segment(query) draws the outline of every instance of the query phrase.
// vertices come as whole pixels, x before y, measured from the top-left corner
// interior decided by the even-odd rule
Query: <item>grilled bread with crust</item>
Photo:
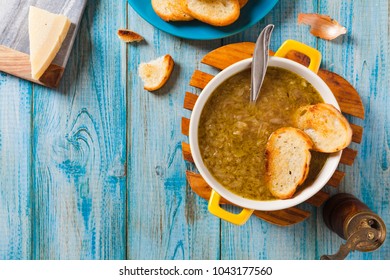
[[[312,149],[313,144],[310,138],[302,131],[298,129],[290,127],[282,127],[271,134],[266,146],[266,183],[269,190],[276,198],[283,199],[291,198],[294,194],[298,186],[304,182],[308,175],[311,156],[310,149]]]
[[[194,20],[192,19],[194,18],[184,11],[180,2],[180,0],[152,0],[151,2],[153,8],[157,15],[165,21],[189,21]]]
[[[216,26],[225,26],[230,24],[236,21],[240,14],[240,5],[238,0],[181,0],[181,4],[185,12],[186,12],[195,18],[203,22]]]
[[[250,0],[238,0],[239,2],[240,8],[244,7],[248,2]]]
[[[144,38],[139,34],[135,32],[128,29],[118,29],[117,34],[120,39],[127,43],[135,42],[139,42],[143,40]]]
[[[158,58],[149,62],[145,63],[141,63],[139,66],[139,75],[144,83],[144,89],[150,91],[154,91],[159,89],[166,83],[170,76],[173,70],[174,66],[174,61],[171,56],[168,54]]]
[[[333,105],[322,103],[314,105],[309,105],[299,108],[295,114],[295,121],[296,127],[302,130],[310,137],[314,144],[313,150],[325,153],[331,153],[339,151],[347,147],[351,143],[352,137],[352,130],[346,118]]]

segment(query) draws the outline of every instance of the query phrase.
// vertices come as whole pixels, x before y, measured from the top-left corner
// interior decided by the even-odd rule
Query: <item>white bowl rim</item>
[[[244,70],[251,68],[252,57],[238,62],[228,67],[219,73],[208,83],[199,96],[192,112],[190,125],[189,136],[191,151],[195,164],[203,178],[216,192],[229,201],[239,206],[250,209],[266,211],[272,211],[286,209],[297,205],[305,201],[314,195],[323,188],[332,176],[338,165],[341,157],[342,151],[336,153],[330,154],[324,166],[312,184],[308,186],[297,195],[292,198],[283,200],[261,201],[244,198],[230,191],[220,184],[212,175],[204,164],[201,155],[198,142],[198,129],[200,116],[204,106],[211,95],[217,87],[227,79]],[[333,105],[340,110],[338,103],[333,94],[327,85],[318,75],[302,65],[289,59],[278,57],[270,57],[269,66],[281,67],[296,73],[304,78],[314,86],[323,98],[325,102]]]

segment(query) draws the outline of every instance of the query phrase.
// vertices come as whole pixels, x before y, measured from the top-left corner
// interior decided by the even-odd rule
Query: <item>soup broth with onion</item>
[[[249,100],[251,79],[250,70],[246,70],[231,77],[224,82],[213,92],[202,111],[198,130],[199,136],[199,145],[203,162],[215,179],[228,190],[245,198],[256,200],[274,200],[265,183],[265,149],[267,141],[271,133],[279,128],[287,126],[293,126],[292,119],[294,112],[303,105],[322,103],[323,99],[313,86],[303,78],[287,70],[277,67],[268,67],[258,100],[255,104],[251,104]],[[322,168],[327,158],[326,154],[312,152],[312,156],[309,174],[304,185],[310,184]]]

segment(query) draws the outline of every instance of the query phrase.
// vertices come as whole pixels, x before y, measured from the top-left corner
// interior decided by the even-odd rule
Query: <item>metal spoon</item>
[[[262,84],[263,83],[267,68],[269,56],[269,44],[271,35],[275,25],[269,24],[262,31],[257,39],[251,68],[251,88],[250,101],[255,104],[259,95]]]

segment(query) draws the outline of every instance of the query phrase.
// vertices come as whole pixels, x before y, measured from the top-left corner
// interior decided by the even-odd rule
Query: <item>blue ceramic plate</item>
[[[234,24],[224,27],[215,27],[195,20],[188,22],[165,22],[154,12],[150,0],[143,1],[137,0],[128,0],[129,3],[136,12],[145,20],[157,28],[175,36],[187,39],[203,40],[207,40],[223,38],[240,32],[254,25],[260,20],[274,7],[278,0],[250,0],[247,5],[245,5],[241,11],[240,17]]]

